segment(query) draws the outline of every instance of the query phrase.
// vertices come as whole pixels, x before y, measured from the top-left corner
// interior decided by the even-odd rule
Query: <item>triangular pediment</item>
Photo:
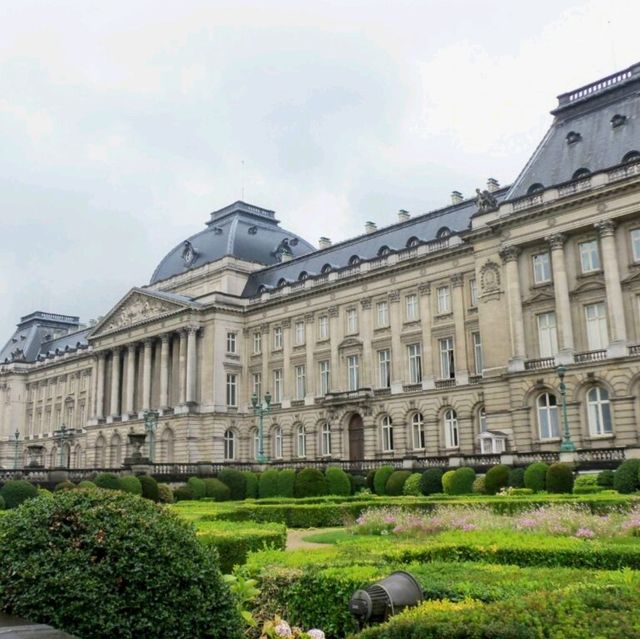
[[[605,288],[605,284],[603,278],[597,277],[599,278],[591,278],[581,282],[575,288],[570,294],[573,297],[590,291],[601,290]]]
[[[95,327],[90,336],[92,338],[105,334],[116,332],[154,319],[171,315],[191,307],[189,303],[177,300],[166,299],[160,294],[140,289],[134,288],[117,303],[113,308]]]

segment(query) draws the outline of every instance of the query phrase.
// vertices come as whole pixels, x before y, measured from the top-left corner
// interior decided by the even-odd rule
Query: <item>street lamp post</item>
[[[144,420],[145,430],[149,435],[149,459],[153,464],[155,460],[155,435],[157,428],[157,422],[159,414],[156,410],[149,410],[144,412]]]
[[[19,430],[16,430],[14,434],[14,444],[15,448],[14,455],[14,469],[17,470],[18,468],[19,447],[20,439],[20,434]]]
[[[59,430],[54,431],[53,436],[54,440],[59,441],[60,451],[60,460],[59,467],[61,468],[65,467],[64,460],[64,450],[65,442],[72,439],[75,434],[75,428],[68,429],[63,423]]]
[[[571,434],[569,428],[567,412],[566,391],[566,386],[564,380],[566,372],[566,368],[563,366],[558,366],[556,370],[558,376],[560,380],[559,388],[561,396],[562,405],[563,433],[562,442],[560,448],[560,452],[572,452],[576,451],[576,447],[571,438]]]
[[[254,413],[259,419],[258,437],[259,441],[259,448],[257,452],[257,460],[260,464],[264,464],[268,460],[264,452],[264,439],[263,418],[271,412],[271,394],[267,391],[264,397],[264,402],[261,402],[255,392],[252,396],[251,400],[254,412]]]

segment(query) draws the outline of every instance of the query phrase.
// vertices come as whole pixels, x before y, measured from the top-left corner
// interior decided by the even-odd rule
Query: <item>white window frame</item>
[[[376,326],[379,328],[389,327],[389,305],[387,301],[381,301],[376,303],[376,319],[377,323]]]
[[[636,228],[631,230],[630,235],[631,246],[632,252],[632,258],[634,263],[640,262],[640,228]]]
[[[227,334],[227,338],[226,343],[227,353],[232,354],[237,354],[237,333],[230,330]]]
[[[410,294],[405,297],[405,311],[406,321],[410,322],[413,321],[417,321],[419,318],[419,309],[418,296],[415,294]]]
[[[273,430],[273,455],[275,459],[283,459],[283,435],[281,426],[276,426]]]
[[[458,420],[456,410],[449,408],[443,412],[443,421],[445,440],[445,447],[448,449],[459,448],[459,439]]]
[[[378,370],[378,382],[379,388],[389,388],[391,380],[391,364],[390,349],[383,349],[378,351],[377,350]]]
[[[607,310],[604,302],[598,302],[584,305],[587,341],[589,351],[606,349],[609,344],[607,318]]]
[[[283,348],[283,331],[282,327],[275,327],[273,333],[273,350],[279,350]]]
[[[394,442],[393,423],[391,418],[389,415],[385,415],[382,419],[381,424],[382,452],[388,453],[394,451]]]
[[[426,447],[426,441],[424,425],[424,419],[422,413],[414,413],[411,419],[413,450],[424,450]]]
[[[224,461],[231,461],[235,460],[236,445],[235,447],[236,440],[235,434],[232,429],[227,429],[224,434]]]
[[[260,354],[262,351],[262,336],[261,332],[254,332],[253,335],[253,354]]]
[[[475,372],[477,376],[482,376],[483,372],[483,359],[482,346],[481,335],[479,331],[474,331],[476,332],[472,332],[472,337],[474,360]]]
[[[237,374],[231,373],[226,373],[226,405],[230,407],[237,407]]]
[[[261,402],[262,390],[262,372],[253,372],[252,375],[252,395],[256,395]]]
[[[296,392],[296,399],[301,400],[305,398],[306,392],[306,370],[305,365],[296,365],[294,368],[295,379],[296,385],[295,384]]]
[[[488,432],[488,424],[485,407],[481,407],[478,411],[478,425],[480,434]]]
[[[438,340],[439,347],[441,379],[455,379],[455,358],[454,341],[453,337],[446,337]]]
[[[409,384],[419,384],[422,380],[422,361],[421,344],[418,343],[407,345],[407,350],[409,366]]]
[[[306,458],[307,453],[306,448],[306,429],[304,424],[299,424],[296,430],[296,453],[298,458]]]
[[[613,433],[612,413],[610,399],[608,391],[604,388],[600,386],[594,386],[588,390],[586,397],[588,420],[590,433],[592,437],[607,436]]]
[[[350,391],[358,391],[360,383],[359,374],[359,355],[352,355],[347,357],[347,389]]]
[[[601,263],[597,238],[583,242],[579,243],[578,247],[579,251],[581,271],[583,274],[595,272],[601,270]]]
[[[319,362],[320,395],[323,396],[329,393],[331,389],[330,366],[330,360],[324,360]]]
[[[252,429],[251,438],[253,445],[253,454],[252,456],[254,460],[258,460],[259,451],[260,445],[260,441],[259,430],[256,428]]]
[[[356,334],[358,331],[358,316],[356,308],[351,308],[346,310],[346,326],[348,335]]]
[[[450,297],[450,291],[449,286],[441,286],[436,289],[437,313],[441,315],[443,314],[447,314],[451,312]]]
[[[295,332],[295,345],[299,346],[305,344],[306,338],[305,322],[302,320],[300,320],[295,322],[294,328]]]
[[[474,277],[469,280],[470,302],[470,306],[473,308],[477,307],[478,303],[478,298],[477,279]]]
[[[555,311],[547,311],[549,312],[540,313],[536,315],[537,328],[538,334],[539,354],[541,358],[546,358],[555,357],[558,352],[557,329],[557,321]]]
[[[546,392],[539,395],[536,399],[536,408],[538,423],[538,428],[540,440],[550,440],[560,438],[559,409],[556,396],[552,393]]]
[[[284,388],[283,387],[283,369],[279,368],[280,369],[273,369],[272,373],[273,389],[273,403],[279,403],[282,401]]]
[[[327,315],[323,315],[318,317],[318,336],[319,340],[324,340],[329,338],[329,319]]]
[[[330,457],[332,454],[332,445],[331,426],[330,422],[326,421],[322,423],[321,432],[321,456],[326,457]]]
[[[543,284],[551,281],[551,260],[549,251],[538,253],[532,256],[533,276],[534,284]]]

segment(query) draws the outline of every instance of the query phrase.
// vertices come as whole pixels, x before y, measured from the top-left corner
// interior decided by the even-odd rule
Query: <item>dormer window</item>
[[[581,140],[582,138],[580,133],[574,131],[570,131],[566,136],[566,142],[570,145],[575,143]]]
[[[331,265],[330,264],[326,264],[322,267],[321,272],[323,274],[328,274],[333,270]]]
[[[573,175],[572,178],[574,180],[582,179],[586,178],[591,175],[591,171],[587,168],[582,167],[576,170]]]
[[[437,232],[436,237],[438,239],[444,239],[450,236],[451,234],[451,230],[447,227],[445,226],[440,228]]]
[[[539,183],[534,183],[528,188],[527,193],[528,195],[532,195],[540,192],[544,190],[544,188],[543,184]]]
[[[384,245],[378,251],[378,255],[379,257],[383,257],[388,255],[391,253],[391,249],[388,246]]]
[[[611,119],[610,121],[612,128],[616,128],[623,125],[627,122],[627,116],[625,115],[619,114],[615,114]]]
[[[631,163],[640,161],[640,152],[634,150],[629,152],[623,157],[622,162],[623,163]]]
[[[420,242],[420,240],[416,237],[411,237],[407,242],[407,248],[413,248],[418,246]]]
[[[360,264],[361,263],[361,259],[358,255],[354,255],[350,257],[348,264],[351,266],[356,266]]]
[[[277,286],[278,288],[282,288],[287,285],[288,281],[284,278],[282,278],[278,281]]]
[[[302,271],[299,275],[298,277],[298,281],[303,282],[307,280],[309,276],[307,272],[306,271]]]

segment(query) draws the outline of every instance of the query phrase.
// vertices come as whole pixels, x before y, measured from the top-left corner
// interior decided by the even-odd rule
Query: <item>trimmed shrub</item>
[[[270,469],[260,474],[259,481],[259,497],[262,498],[278,497],[278,470]]]
[[[471,494],[473,490],[473,483],[476,477],[475,471],[469,467],[462,467],[455,470],[450,482],[451,495],[458,495]]]
[[[205,496],[208,498],[213,498],[216,502],[229,501],[231,493],[229,487],[217,478],[208,478],[203,480],[205,487]]]
[[[574,488],[589,486],[597,486],[597,474],[580,474],[575,477],[574,484]]]
[[[192,499],[197,500],[201,499],[206,497],[206,486],[204,480],[200,478],[196,477],[190,477],[187,482],[187,486],[188,486],[190,490],[192,495]]]
[[[94,489],[97,487],[95,483],[89,480],[82,480],[77,486],[78,488],[85,489]]]
[[[289,498],[294,497],[294,488],[296,476],[295,470],[289,469],[283,469],[278,472],[277,483],[277,487],[278,495],[282,497]]]
[[[530,488],[535,492],[545,491],[546,487],[546,477],[549,466],[547,464],[542,462],[536,462],[527,467],[524,474],[524,484],[526,488]]]
[[[606,488],[596,485],[578,485],[574,482],[573,494],[578,495],[591,494],[595,494],[603,492]]]
[[[375,492],[374,487],[374,480],[376,472],[376,469],[372,469],[367,472],[366,479],[366,484],[367,488],[373,492]]]
[[[118,492],[88,491],[61,491],[51,499],[34,499],[1,520],[2,551],[0,558],[0,602],[4,612],[29,618],[32,623],[47,623],[74,635],[96,639],[130,639],[141,637],[148,639],[207,637],[211,639],[241,639],[242,629],[235,602],[219,572],[217,553],[202,547],[188,523],[149,501]]]
[[[486,494],[486,480],[485,476],[477,476],[473,483],[472,490],[474,494]]]
[[[444,493],[448,494],[448,495],[452,494],[451,489],[451,481],[455,472],[454,470],[449,470],[442,475],[442,486]]]
[[[611,469],[606,469],[597,474],[597,484],[605,488],[612,488],[614,479],[614,473]]]
[[[65,480],[55,485],[54,490],[54,492],[57,492],[67,490],[71,490],[75,488],[76,484],[68,480]]]
[[[443,492],[443,483],[442,485],[443,470],[439,468],[429,468],[422,473],[421,488],[422,494],[427,495]]]
[[[147,499],[156,502],[160,501],[158,483],[153,477],[146,475],[142,475],[138,477],[140,482],[142,490],[142,496]]]
[[[177,488],[173,491],[173,495],[175,502],[184,501],[188,501],[193,499],[193,494],[190,487],[187,485],[182,485]]]
[[[118,476],[111,473],[99,473],[96,477],[94,481],[97,487],[105,489],[116,490],[120,490],[120,485]]]
[[[243,476],[245,477],[246,485],[246,498],[258,498],[258,478],[257,474],[251,471],[244,471]]]
[[[336,495],[342,495],[346,496],[352,494],[352,478],[346,472],[339,468],[335,467],[328,467],[325,474],[327,485],[327,494]]]
[[[119,478],[120,490],[127,493],[139,496],[143,495],[142,494],[142,487],[140,481],[136,476],[130,475],[126,475]]]
[[[489,469],[485,477],[485,492],[490,495],[495,495],[503,488],[508,487],[509,477],[509,467],[503,464],[499,464]]]
[[[403,495],[408,496],[419,496],[422,494],[421,489],[422,474],[418,472],[419,473],[412,473],[407,479],[404,484],[403,489]]]
[[[6,506],[5,503],[4,499],[0,494],[0,510],[4,510]]]
[[[25,480],[9,480],[4,484],[0,490],[0,494],[3,498],[7,509],[12,509],[17,507],[28,499],[36,497],[38,496],[37,488],[32,484]]]
[[[640,460],[636,459],[631,459],[622,463],[614,472],[613,485],[614,489],[623,494],[628,494],[637,491],[639,487],[639,482]]]
[[[389,478],[395,471],[394,467],[390,465],[386,465],[376,469],[373,482],[374,492],[378,495],[385,495],[386,485]]]
[[[390,496],[399,496],[403,494],[403,488],[406,481],[410,476],[411,472],[407,470],[399,470],[392,473],[387,481],[385,488],[385,493]]]
[[[53,497],[53,493],[49,490],[43,487],[38,486],[37,489],[37,495],[38,497],[51,498]]]
[[[368,491],[370,490],[367,485],[366,477],[359,475],[353,475],[349,478],[351,478],[352,486],[352,491],[354,495],[363,491]]]
[[[158,490],[159,502],[166,504],[174,503],[174,492],[171,487],[167,484],[163,483],[158,483]]]
[[[568,464],[556,463],[549,466],[546,477],[546,487],[548,492],[553,493],[571,493],[573,490],[574,480],[572,468]]]
[[[295,479],[294,492],[295,497],[299,498],[323,495],[327,494],[327,483],[325,477],[321,471],[313,468],[305,468],[298,473]]]
[[[240,471],[232,469],[223,469],[218,475],[218,479],[230,488],[230,495],[232,500],[244,500],[247,496],[246,488],[247,482],[245,475]]]
[[[524,481],[525,469],[520,467],[516,468],[511,468],[509,472],[508,487],[515,488],[525,488]]]

